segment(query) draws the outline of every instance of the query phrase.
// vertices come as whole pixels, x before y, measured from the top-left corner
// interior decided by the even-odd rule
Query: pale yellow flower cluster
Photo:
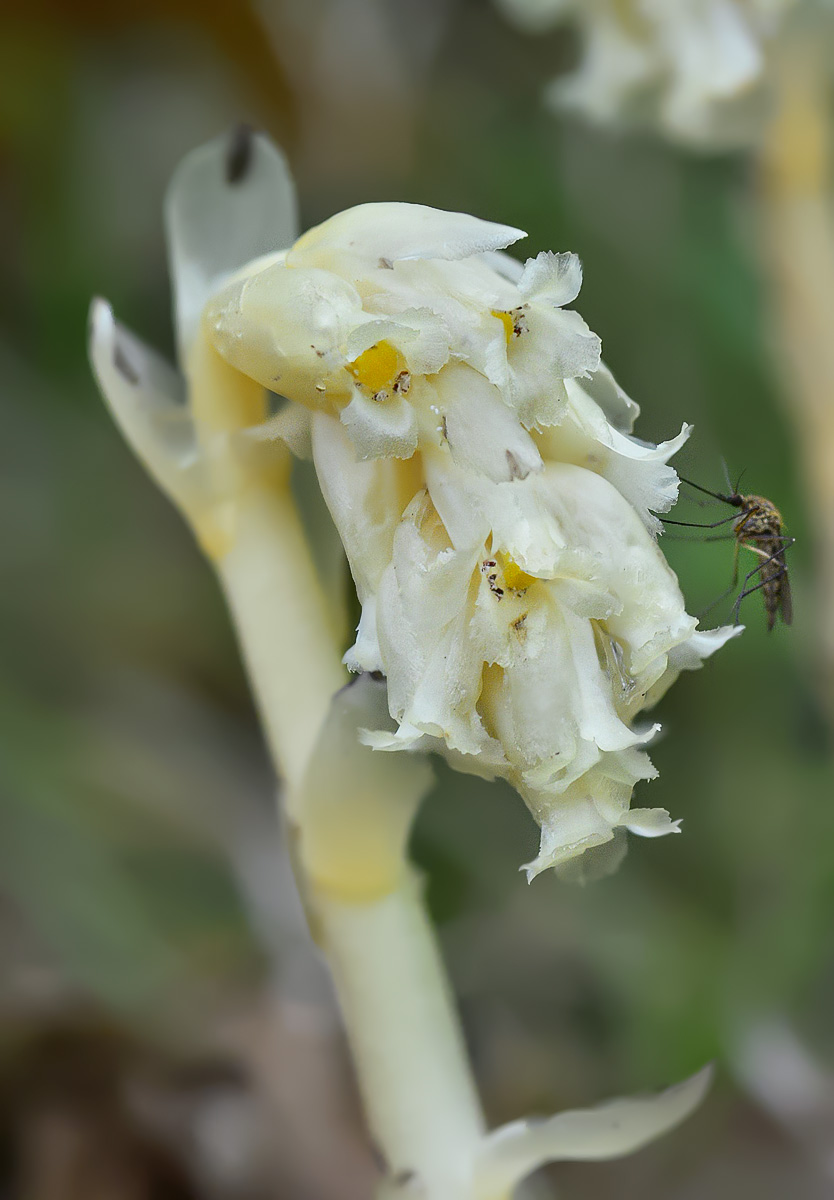
[[[92,354],[105,395],[162,483],[189,512],[210,554],[221,558],[234,543],[234,497],[272,439],[311,459],[346,553],[363,610],[357,636],[345,659],[352,670],[383,673],[394,730],[368,729],[361,736],[378,751],[435,750],[461,770],[510,780],[542,827],[542,844],[530,875],[605,845],[618,857],[625,829],[652,837],[678,828],[663,809],[629,808],[634,784],[655,774],[644,748],[658,727],[642,717],[683,669],[698,667],[733,631],[698,632],[656,540],[658,519],[677,499],[677,477],[667,462],[689,433],[652,447],[630,434],[637,410],[600,361],[600,342],[570,305],[580,292],[581,268],[575,255],[544,252],[522,264],[502,252],[523,233],[463,214],[398,203],[366,205],[341,213],[294,241],[291,187],[282,159],[267,142],[258,139],[255,173],[244,196],[258,257],[243,262],[226,243],[210,251],[194,234],[227,200],[211,146],[188,159],[174,185],[170,206],[182,357],[191,402],[185,407],[175,397],[176,377],[97,309]],[[231,383],[241,394],[233,429],[212,408],[211,395]],[[119,372],[119,354],[131,360],[134,380]],[[286,240],[268,246],[276,220]]]
[[[333,972],[370,1128],[388,1167],[377,1196],[434,1200],[499,1200],[547,1161],[607,1159],[632,1152],[676,1125],[698,1105],[709,1082],[708,1069],[664,1092],[486,1130],[416,879],[407,862],[408,830],[433,774],[425,757],[391,751],[437,750],[462,770],[511,780],[543,828],[541,852],[528,871],[586,864],[592,852],[616,862],[626,828],[651,837],[677,828],[663,809],[630,809],[632,785],[654,773],[643,748],[656,727],[640,719],[683,669],[695,668],[735,631],[698,632],[657,543],[658,519],[676,499],[677,478],[667,462],[689,431],[656,448],[631,437],[636,409],[600,362],[600,342],[572,309],[582,278],[574,255],[542,253],[522,265],[502,252],[521,232],[466,216],[405,204],[369,205],[340,214],[297,240],[293,189],[283,158],[265,138],[212,143],[188,157],[173,181],[167,208],[181,374],[117,324],[103,300],[92,306],[91,356],[100,387],[127,439],[191,524],[225,591],[273,758],[284,779],[283,804],[292,833],[293,863],[317,937]],[[293,493],[292,455],[311,457],[362,604],[361,622],[345,660],[362,678],[344,688],[337,598],[327,596],[325,547]]]

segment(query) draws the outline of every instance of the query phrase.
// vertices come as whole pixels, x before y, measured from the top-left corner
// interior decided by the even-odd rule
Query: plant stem
[[[236,627],[246,668],[254,693],[271,753],[291,797],[298,789],[334,693],[345,684],[346,677],[337,646],[330,632],[331,621],[288,483],[252,488],[236,502],[234,543],[216,565]]]
[[[762,152],[760,192],[765,269],[770,281],[772,314],[785,364],[787,413],[796,430],[803,477],[817,550],[818,574],[818,623],[823,702],[834,723],[834,440],[834,340],[831,335],[831,315],[834,310],[834,226],[830,194],[831,174],[830,151],[832,135],[826,47],[801,29],[786,44],[777,65],[777,102]]]
[[[460,1200],[471,1195],[473,1158],[484,1133],[484,1123],[436,941],[424,907],[419,880],[409,871],[399,889],[373,904],[359,905],[319,898],[315,906],[321,943],[331,965],[356,1065],[371,1131],[387,1162],[392,1188],[386,1195],[418,1195],[426,1200]]]
[[[474,1155],[485,1128],[445,972],[416,877],[405,861],[392,875],[392,890],[371,903],[355,903],[326,889],[304,872],[301,855],[294,865],[315,931],[334,975],[371,1130],[390,1169],[385,1196],[407,1195],[409,1186],[419,1179],[425,1200],[462,1200],[470,1194]],[[272,755],[285,781],[289,819],[304,830],[303,780],[334,694],[343,686],[344,676],[334,640],[328,633],[329,616],[288,485],[251,487],[235,503],[233,544],[216,564],[228,600]],[[373,820],[373,807],[362,798],[355,803],[354,821]],[[354,779],[344,792],[345,803],[363,790]],[[351,839],[340,838],[342,853],[350,851]],[[339,823],[334,821],[333,836],[339,838]],[[374,845],[374,830],[365,842]]]

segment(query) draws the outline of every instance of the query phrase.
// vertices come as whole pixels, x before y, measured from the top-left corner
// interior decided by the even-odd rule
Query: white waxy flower
[[[300,877],[339,991],[369,1118],[393,1169],[379,1194],[495,1200],[547,1161],[609,1159],[637,1149],[682,1120],[702,1100],[708,1071],[662,1093],[484,1131],[437,958],[405,852],[411,822],[432,777],[427,762],[370,750],[437,748],[464,770],[509,778],[543,827],[541,852],[528,871],[579,861],[581,876],[590,848],[608,848],[605,867],[618,860],[625,828],[653,837],[677,827],[663,810],[629,809],[633,784],[654,772],[643,751],[653,726],[637,719],[685,669],[696,667],[735,631],[697,633],[655,539],[657,519],[676,497],[676,477],[666,461],[689,433],[652,448],[629,436],[636,408],[599,363],[599,340],[568,310],[580,287],[580,266],[574,256],[542,254],[522,268],[500,253],[519,232],[472,218],[408,205],[372,205],[342,214],[296,241],[293,189],[281,155],[259,136],[238,146],[219,140],[189,156],[173,181],[167,206],[181,376],[116,324],[106,303],[94,304],[90,354],[103,393],[128,440],[190,522],[224,583],[276,762],[283,770]],[[349,665],[386,675],[344,688],[321,580],[290,487],[290,451],[311,456],[352,569],[363,613]]]
[[[352,670],[384,673],[395,732],[369,729],[363,737],[378,750],[438,749],[462,770],[509,779],[519,791],[542,827],[541,849],[528,874],[583,856],[582,869],[596,870],[585,852],[605,846],[620,852],[624,830],[655,837],[679,828],[664,810],[629,808],[634,784],[655,774],[644,748],[658,727],[643,715],[683,668],[696,666],[735,631],[699,634],[655,539],[660,526],[655,513],[669,510],[677,495],[677,477],[668,462],[690,430],[655,448],[630,436],[637,409],[599,362],[599,342],[576,314],[564,308],[578,296],[582,271],[574,255],[542,253],[523,266],[500,252],[522,234],[475,218],[406,204],[374,204],[340,214],[302,236],[290,249],[247,265],[208,299],[202,327],[226,363],[289,400],[289,410],[307,417],[318,479],[348,556],[363,611],[355,643],[345,658]]]
[[[498,0],[509,16],[531,32],[539,32],[567,19],[578,26],[582,43],[581,61],[573,73],[552,83],[547,99],[555,105],[576,108],[590,118],[606,123],[622,119],[653,120],[666,134],[685,142],[720,147],[741,143],[753,136],[761,110],[770,46],[798,0]]]
[[[634,784],[655,774],[643,748],[657,728],[641,717],[682,669],[695,667],[736,632],[731,627],[706,635],[696,632],[696,620],[687,615],[677,581],[637,511],[604,475],[575,463],[546,461],[542,472],[503,485],[487,482],[449,462],[427,458],[427,487],[412,502],[394,533],[390,563],[384,568],[349,664],[386,671],[390,708],[400,727],[394,735],[369,732],[366,739],[378,749],[441,748],[460,769],[508,778],[520,792],[543,829],[540,854],[528,867],[529,877],[612,841],[619,829],[654,837],[678,829],[664,810],[629,809]]]
[[[603,371],[591,383],[606,409],[585,392],[571,391],[562,424],[537,435],[544,469],[501,484],[462,466],[445,445],[424,448],[421,474],[407,478],[399,465],[358,461],[343,426],[321,413],[313,423],[313,447],[322,487],[345,544],[363,608],[358,637],[346,660],[354,670],[380,670],[388,677],[389,709],[399,724],[396,733],[368,731],[366,741],[378,749],[436,749],[461,770],[509,779],[521,792],[542,828],[541,854],[527,867],[530,876],[612,842],[619,848],[625,830],[652,837],[678,829],[663,810],[629,809],[633,786],[656,774],[643,748],[656,728],[642,717],[684,669],[693,669],[740,630],[695,631],[674,576],[654,540],[655,512],[671,507],[678,481],[665,461],[688,432],[657,449],[633,441],[618,427],[631,425],[635,407]],[[419,488],[406,508],[408,491]]]
[[[181,360],[188,383],[188,404],[177,376],[117,325],[104,304],[94,311],[92,354],[102,388],[134,446],[191,520],[206,550],[220,564],[235,546],[238,513],[287,461],[274,442],[311,456],[356,582],[363,613],[347,665],[386,676],[393,729],[369,728],[363,738],[378,750],[437,749],[462,770],[511,780],[542,827],[541,849],[528,873],[580,859],[580,874],[617,859],[626,829],[652,837],[678,828],[664,810],[629,808],[634,784],[655,774],[644,750],[656,727],[645,715],[682,670],[696,667],[735,631],[698,632],[655,539],[661,514],[677,499],[677,477],[668,462],[690,430],[655,448],[630,434],[638,410],[599,362],[599,341],[570,309],[582,279],[575,256],[544,253],[522,265],[501,252],[520,232],[468,216],[402,204],[367,205],[338,215],[286,247],[293,235],[294,203],[283,161],[259,138],[250,172],[242,185],[223,179],[220,143],[192,155],[175,181],[169,204]],[[237,204],[247,230],[229,239]],[[269,391],[284,397],[282,408],[268,417]]]
[[[467,216],[408,204],[369,204],[344,212],[307,233],[288,251],[245,269],[211,300],[204,320],[214,344],[226,361],[294,403],[340,417],[360,458],[409,457],[424,443],[446,441],[462,462],[498,481],[524,475],[542,465],[528,431],[557,421],[566,403],[565,381],[585,377],[599,365],[599,340],[576,313],[564,309],[578,294],[582,273],[574,255],[540,255],[513,281],[485,256],[522,238],[520,231]],[[470,437],[475,423],[484,436]]]

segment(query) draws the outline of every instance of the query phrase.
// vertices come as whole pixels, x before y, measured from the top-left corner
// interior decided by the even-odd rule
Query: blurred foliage
[[[365,199],[401,198],[474,212],[528,229],[524,253],[572,248],[585,262],[581,308],[623,385],[642,405],[638,435],[659,440],[695,423],[680,469],[706,486],[723,486],[722,461],[779,504],[798,543],[791,552],[797,625],[767,637],[757,596],[745,601],[747,632],[698,674],[682,679],[663,702],[650,801],[685,819],[682,837],[637,843],[617,876],[583,890],[540,878],[529,890],[516,868],[532,854],[537,832],[516,796],[443,769],[414,833],[491,1113],[497,1119],[659,1085],[718,1058],[718,1095],[683,1133],[615,1168],[561,1168],[566,1195],[647,1197],[827,1195],[819,1170],[733,1083],[738,1041],[759,1017],[775,1013],[801,1029],[818,1063],[834,1065],[834,940],[834,818],[831,746],[814,691],[813,565],[802,486],[756,258],[755,170],[746,158],[690,158],[651,139],[617,139],[541,111],[540,86],[572,50],[566,37],[524,39],[477,0],[325,0],[247,5],[136,0],[126,5],[31,0],[4,5],[0,65],[0,347],[5,585],[0,592],[0,788],[0,938],[8,965],[0,1021],[83,999],[160,1044],[213,1042],[218,1022],[256,1007],[277,979],[299,1005],[328,1008],[296,913],[266,936],[289,882],[256,857],[266,829],[278,840],[269,776],[236,651],[215,584],[180,523],[110,426],[85,362],[85,321],[90,295],[107,294],[123,319],[168,353],[172,352],[160,202],[170,170],[191,146],[244,118],[266,127],[290,149],[307,223]],[[696,612],[730,582],[732,547],[669,536],[663,545]],[[683,519],[714,520],[689,500]],[[713,624],[728,619],[730,600],[708,615]]]

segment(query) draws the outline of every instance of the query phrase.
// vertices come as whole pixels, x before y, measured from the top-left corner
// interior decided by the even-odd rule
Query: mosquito
[[[762,590],[768,632],[772,631],[779,615],[786,626],[792,623],[792,601],[785,552],[797,540],[785,534],[781,514],[772,502],[760,495],[739,493],[738,484],[726,493],[714,492],[681,476],[681,482],[739,511],[716,522],[702,524],[664,519],[667,523],[692,528],[714,529],[733,521],[733,533],[704,540],[735,540],[733,582],[723,595],[727,595],[737,587],[739,572],[739,551],[743,547],[753,552],[761,561],[746,576],[733,607],[734,619],[738,624],[740,605],[743,599],[757,591]]]

